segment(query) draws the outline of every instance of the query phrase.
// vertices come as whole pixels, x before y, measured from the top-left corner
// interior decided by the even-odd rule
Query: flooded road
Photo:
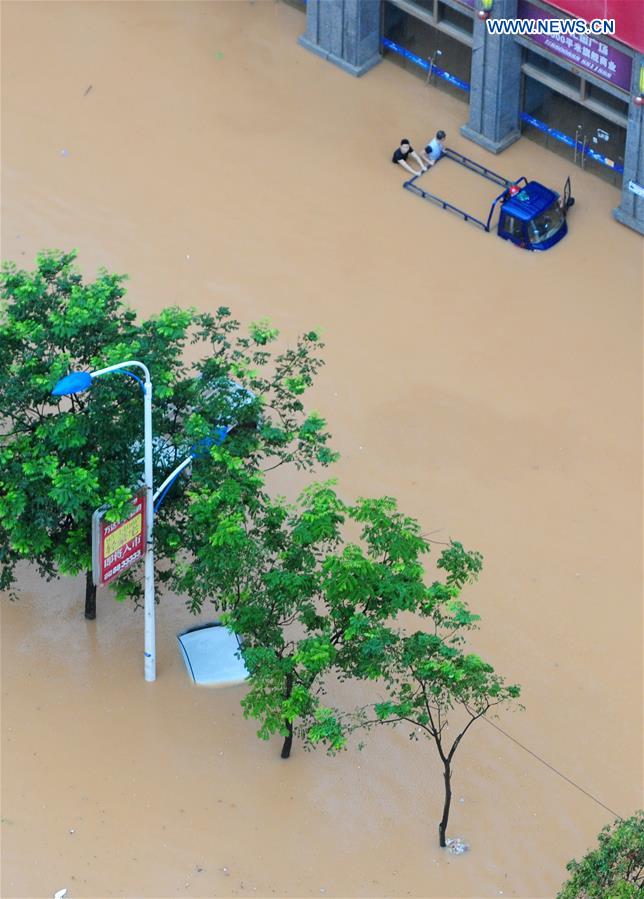
[[[327,417],[342,457],[336,473],[345,496],[392,494],[439,539],[457,538],[485,555],[485,573],[468,598],[484,620],[473,645],[510,679],[523,685],[526,710],[497,721],[506,732],[616,813],[629,816],[642,802],[641,633],[641,238],[610,219],[619,192],[524,140],[496,159],[459,137],[467,107],[385,62],[357,81],[296,45],[305,17],[290,5],[268,2],[2,3],[2,257],[31,268],[38,249],[76,247],[88,278],[101,266],[130,275],[129,300],[146,315],[175,302],[207,310],[226,303],[243,322],[269,316],[287,339],[310,326],[323,329],[327,363],[310,403]],[[429,747],[410,744],[404,732],[374,734],[365,749],[332,759],[299,751],[286,763],[278,758],[279,743],[261,744],[239,710],[243,687],[213,692],[189,684],[174,635],[194,622],[177,599],[166,597],[158,612],[158,681],[145,685],[142,672],[143,617],[100,594],[97,622],[84,621],[82,581],[41,582],[25,567],[19,604],[2,603],[2,897],[46,897],[66,886],[70,897],[279,896],[552,897],[565,877],[565,861],[584,852],[613,814],[484,722],[459,751],[450,832],[472,844],[469,854],[452,858],[436,847],[442,782]],[[525,174],[558,189],[572,170],[576,202],[567,239],[545,255],[522,252],[407,193],[388,158],[403,134],[420,146],[440,127],[451,145],[512,178]],[[471,180],[473,210],[486,208],[490,185]],[[461,189],[457,166],[437,170],[444,191]]]

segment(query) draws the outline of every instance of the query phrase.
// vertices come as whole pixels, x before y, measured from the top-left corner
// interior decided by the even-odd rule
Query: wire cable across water
[[[492,721],[483,716],[484,720],[502,734],[536,759],[560,777],[617,818],[624,820],[622,816],[606,805],[541,757],[536,753],[531,750]]]

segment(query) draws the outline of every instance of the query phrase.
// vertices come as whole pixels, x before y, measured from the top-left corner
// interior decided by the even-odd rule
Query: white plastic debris
[[[459,838],[453,838],[446,841],[446,845],[449,852],[454,855],[459,855],[464,853],[468,851],[470,847],[468,843],[463,840]]]
[[[54,899],[64,899],[67,893],[67,888],[63,888],[63,889],[57,891],[54,895]]]

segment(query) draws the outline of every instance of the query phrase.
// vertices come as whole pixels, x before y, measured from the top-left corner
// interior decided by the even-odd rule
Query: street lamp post
[[[148,367],[140,362],[132,360],[91,372],[75,372],[60,380],[51,391],[53,396],[64,396],[81,392],[91,387],[94,379],[113,372],[122,371],[139,382],[144,392],[144,476],[146,495],[146,540],[145,563],[144,624],[144,674],[146,682],[156,681],[155,615],[154,566],[153,533],[154,517],[152,413],[152,384]],[[144,381],[127,369],[137,367],[143,371]]]

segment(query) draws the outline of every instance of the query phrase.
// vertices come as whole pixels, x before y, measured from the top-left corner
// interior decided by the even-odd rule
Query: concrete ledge
[[[617,221],[644,236],[644,222],[627,213],[623,212],[620,207],[613,209],[613,216]]]
[[[345,60],[325,50],[321,47],[313,43],[304,35],[298,38],[298,43],[306,49],[329,62],[337,66],[346,72],[356,77],[360,77],[380,62],[382,58],[379,52],[373,56],[360,66],[355,66],[349,63]]]
[[[467,125],[463,125],[460,129],[460,133],[465,137],[492,153],[497,154],[501,153],[521,137],[520,131],[514,131],[507,135],[500,141],[492,141],[472,129]]]

